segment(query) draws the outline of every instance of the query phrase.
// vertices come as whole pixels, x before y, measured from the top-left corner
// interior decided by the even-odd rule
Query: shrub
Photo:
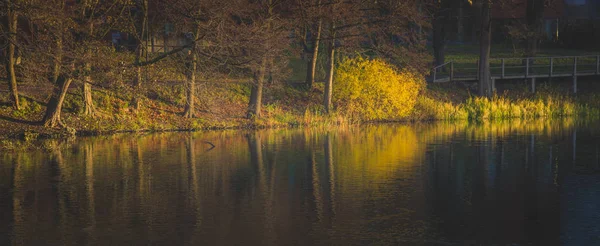
[[[338,110],[351,118],[366,120],[389,120],[400,119],[408,116],[412,111],[416,102],[417,96],[424,85],[424,79],[414,72],[407,70],[398,71],[384,61],[377,59],[372,60],[359,57],[360,58],[347,59],[339,64],[335,75],[334,96],[334,102]]]

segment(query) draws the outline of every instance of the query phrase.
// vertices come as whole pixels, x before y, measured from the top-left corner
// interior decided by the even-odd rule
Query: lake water
[[[411,125],[371,125],[334,130],[308,129],[149,134],[83,138],[67,142],[46,143],[62,146],[58,150],[17,153],[0,153],[0,245],[498,245],[600,245],[600,129],[596,123],[583,123],[572,120],[553,121],[515,121],[500,123],[438,123]]]

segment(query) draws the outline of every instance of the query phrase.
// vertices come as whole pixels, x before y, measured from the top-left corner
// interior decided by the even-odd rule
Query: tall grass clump
[[[577,115],[582,113],[585,109],[581,107],[571,98],[565,96],[553,95],[546,95],[532,98],[522,98],[512,99],[505,96],[495,96],[491,98],[479,97],[474,97],[468,98],[464,104],[464,108],[468,114],[468,118],[473,120],[492,119],[500,119],[519,118],[523,119],[542,118],[552,118]]]
[[[469,118],[469,116],[462,104],[455,105],[450,102],[445,102],[434,99],[429,97],[425,95],[422,95],[417,98],[417,100],[414,111],[411,115],[411,120],[465,120]]]
[[[359,57],[346,59],[339,64],[335,75],[334,96],[334,102],[337,107],[338,112],[345,114],[348,118],[368,121],[385,120],[396,120],[405,118],[412,112],[417,100],[419,92],[422,90],[425,84],[423,77],[416,73],[406,69],[398,71],[391,65],[379,59],[367,59]]]

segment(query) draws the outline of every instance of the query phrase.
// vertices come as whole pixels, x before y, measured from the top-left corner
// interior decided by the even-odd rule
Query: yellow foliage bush
[[[346,59],[338,65],[335,75],[334,94],[334,102],[337,107],[338,111],[343,113],[350,117],[365,120],[393,120],[405,118],[411,113],[415,105],[419,92],[425,85],[424,78],[416,73],[408,70],[397,71],[393,66],[381,60],[377,59],[372,60],[359,57],[358,58]]]

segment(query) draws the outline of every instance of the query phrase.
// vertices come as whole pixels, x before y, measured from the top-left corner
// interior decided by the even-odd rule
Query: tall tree
[[[17,42],[18,14],[16,8],[15,0],[4,0],[3,3],[6,12],[7,34],[6,32],[7,42],[7,47],[6,52],[5,63],[7,74],[7,78],[12,101],[13,101],[13,105],[16,110],[20,109],[16,75],[15,68],[16,59],[15,58],[15,53]]]
[[[433,44],[435,64],[437,67],[445,62],[445,49],[447,37],[447,33],[448,25],[451,19],[452,7],[451,3],[457,0],[440,0],[438,5],[434,5],[433,30]]]
[[[311,41],[312,44],[310,50],[311,54],[309,63],[307,67],[307,75],[305,83],[306,83],[309,88],[312,88],[315,82],[315,78],[316,68],[319,50],[319,46],[321,37],[322,27],[322,19],[319,19],[317,22],[315,31]]]
[[[476,43],[480,41],[480,32],[482,17],[481,15],[482,3],[488,0],[468,0],[471,4],[471,11],[473,18],[472,17],[471,35],[471,39],[473,43]]]
[[[189,47],[186,48],[185,55],[179,56],[184,64],[184,73],[187,81],[186,96],[186,101],[183,116],[187,118],[193,118],[196,110],[196,87],[197,77],[199,72],[207,72],[206,66],[200,69],[199,65],[206,65],[208,61],[204,62],[199,61],[201,57],[207,60],[220,56],[217,54],[220,47],[215,47],[219,34],[225,30],[218,28],[223,22],[231,3],[229,2],[210,0],[199,1],[191,0],[171,0],[164,2],[169,4],[163,7],[167,13],[167,20],[176,24],[177,32],[186,37],[186,41]]]
[[[479,76],[479,92],[480,96],[490,97],[492,93],[490,73],[490,59],[491,37],[491,14],[492,0],[480,0],[481,4],[481,10],[480,44],[479,67],[478,78]]]
[[[64,70],[68,69],[63,67],[64,57],[64,45],[63,41],[66,30],[64,26],[64,20],[58,19],[52,37],[54,40],[54,45],[50,47],[53,49],[53,68],[51,72],[50,81],[53,86],[52,94],[49,101],[48,100],[46,111],[42,120],[43,125],[46,127],[56,127],[58,126],[65,127],[61,119],[62,106],[66,96],[67,92],[72,81],[71,75]],[[59,10],[64,10],[66,1],[60,1]]]
[[[333,88],[333,84],[335,65],[336,40],[336,20],[332,20],[329,24],[329,35],[328,39],[329,39],[327,50],[327,66],[325,86],[324,93],[324,99],[323,103],[324,107],[326,113],[330,113],[331,109],[331,105]]]
[[[146,51],[147,45],[145,38],[147,37],[148,23],[148,15],[149,9],[148,0],[138,0],[137,3],[137,7],[138,11],[135,14],[134,22],[136,32],[135,35],[137,43],[135,54],[136,76],[134,80],[134,89],[133,104],[135,109],[138,110],[141,105],[141,95],[143,76],[143,72],[142,59]]]
[[[96,36],[94,25],[98,14],[102,13],[99,9],[101,8],[100,1],[90,0],[85,0],[80,3],[81,9],[80,16],[76,16],[75,20],[79,25],[78,41],[83,47],[83,52],[82,56],[83,60],[81,71],[82,77],[82,90],[84,110],[84,115],[95,117],[97,113],[97,110],[93,101],[92,90],[92,86],[94,82],[92,78],[92,65],[93,47]]]
[[[544,18],[544,11],[546,6],[551,0],[527,0],[526,13],[526,19],[528,32],[529,34],[527,40],[526,52],[526,56],[530,57],[534,57],[537,53],[538,45],[542,31],[543,22]]]
[[[308,88],[312,88],[315,81],[315,75],[323,26],[323,7],[322,0],[296,0],[294,12],[297,14],[297,19],[300,20],[295,28],[304,32],[299,35],[305,57],[308,57],[307,61],[307,65],[305,83]]]
[[[267,70],[272,74],[275,69],[275,62],[269,62],[274,59],[282,57],[282,52],[289,42],[286,37],[285,20],[282,13],[286,0],[261,0],[254,2],[255,7],[254,11],[246,12],[246,16],[242,17],[242,23],[246,22],[250,25],[244,24],[239,26],[249,28],[249,39],[243,38],[246,39],[243,50],[247,55],[256,56],[256,60],[250,61],[249,65],[253,78],[253,82],[251,86],[251,93],[246,116],[249,118],[260,118],[263,96],[263,92]],[[280,65],[284,65],[279,61]],[[253,3],[253,1],[248,2]]]
[[[186,105],[184,111],[184,117],[189,118],[194,118],[195,104],[196,82],[196,78],[198,59],[198,46],[197,41],[199,38],[200,27],[198,23],[197,26],[193,32],[193,38],[192,43],[193,41],[192,47],[189,54],[190,58],[187,76],[188,83],[186,101]]]
[[[333,87],[333,83],[335,68],[335,57],[337,48],[337,41],[341,38],[337,35],[341,31],[346,31],[349,37],[355,36],[351,34],[356,24],[362,22],[362,19],[357,10],[358,4],[356,1],[350,1],[346,2],[335,0],[333,0],[324,5],[325,10],[329,14],[325,20],[328,29],[327,38],[327,53],[326,78],[324,88],[323,105],[326,113],[331,113],[331,106]],[[349,23],[342,28],[337,23]]]
[[[267,57],[268,55],[265,51],[261,56],[257,69],[253,73],[253,78],[254,82],[251,87],[251,92],[247,115],[248,118],[260,118],[261,114],[261,111],[264,83],[267,66],[268,59]],[[271,22],[274,14],[273,10],[275,6],[273,0],[265,0],[264,8],[266,11],[264,27],[267,33],[271,32],[272,26]],[[268,50],[270,44],[268,39],[264,42],[265,50]]]
[[[174,59],[177,64],[182,64],[181,68],[186,80],[186,101],[183,116],[189,118],[194,117],[196,105],[197,83],[199,77],[207,78],[209,73],[221,67],[230,65],[235,66],[248,62],[239,60],[243,52],[236,53],[240,48],[245,46],[243,40],[250,38],[249,27],[236,25],[236,20],[241,20],[241,16],[248,16],[250,11],[246,9],[239,9],[239,4],[245,0],[205,0],[201,1],[193,0],[163,0],[158,3],[159,8],[164,16],[164,21],[173,24],[175,34],[180,37],[185,37],[185,45],[172,51],[177,51],[176,53],[168,52],[156,58],[163,58],[167,55]]]
[[[92,93],[92,83],[93,83],[91,75],[92,69],[91,59],[92,53],[92,49],[90,44],[92,39],[94,35],[94,19],[93,17],[94,5],[91,0],[86,0],[82,2],[82,11],[81,15],[83,20],[81,24],[83,24],[85,29],[86,29],[81,36],[85,46],[84,56],[83,75],[83,85],[82,89],[84,101],[84,114],[94,117],[96,114],[96,109],[93,102]]]

